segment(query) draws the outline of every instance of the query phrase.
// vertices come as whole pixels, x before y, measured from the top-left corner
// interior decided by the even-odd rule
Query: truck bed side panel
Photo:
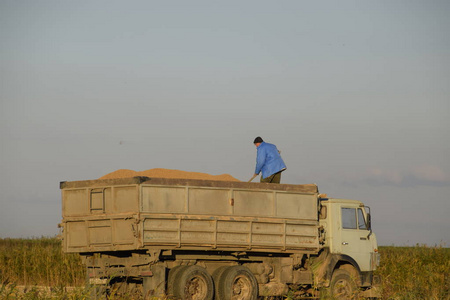
[[[267,251],[315,252],[319,250],[317,210],[317,188],[312,185],[297,186],[238,183],[206,181],[136,178],[123,180],[98,180],[61,183],[63,203],[64,251],[69,252],[90,252],[141,249],[151,247],[171,249],[179,248],[188,249],[228,249]]]

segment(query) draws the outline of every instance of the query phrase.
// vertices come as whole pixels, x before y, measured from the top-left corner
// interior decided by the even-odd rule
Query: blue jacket
[[[256,163],[255,174],[259,174],[262,170],[262,178],[266,178],[287,168],[281,157],[275,145],[266,142],[262,142],[257,148],[257,156]]]

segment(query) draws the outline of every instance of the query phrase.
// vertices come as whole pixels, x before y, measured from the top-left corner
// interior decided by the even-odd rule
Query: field
[[[382,291],[383,299],[441,299],[446,300],[450,299],[449,288],[450,290],[450,248],[419,246],[414,247],[380,247],[381,263],[377,271],[382,278]]]
[[[64,254],[61,250],[61,242],[55,238],[37,238],[33,239],[0,239],[0,299],[87,299],[87,293],[83,288],[85,280],[85,271],[78,256],[74,254]],[[382,299],[450,299],[449,291],[450,287],[450,248],[421,246],[411,247],[390,247],[379,248],[382,257],[381,264],[377,272],[382,278]]]

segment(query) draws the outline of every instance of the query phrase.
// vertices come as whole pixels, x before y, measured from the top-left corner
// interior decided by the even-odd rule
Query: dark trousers
[[[281,180],[281,173],[282,173],[281,171],[277,173],[271,175],[266,178],[262,178],[262,175],[260,181],[262,183],[277,183],[279,184]]]

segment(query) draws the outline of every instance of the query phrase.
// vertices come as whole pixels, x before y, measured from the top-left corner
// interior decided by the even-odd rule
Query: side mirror
[[[366,223],[367,227],[367,230],[369,230],[369,233],[367,237],[369,239],[372,234],[371,220],[370,207],[366,206],[365,205],[366,211],[366,215],[367,221],[366,219],[367,225]]]
[[[325,206],[321,206],[319,213],[319,219],[326,219],[327,217],[327,207]]]

